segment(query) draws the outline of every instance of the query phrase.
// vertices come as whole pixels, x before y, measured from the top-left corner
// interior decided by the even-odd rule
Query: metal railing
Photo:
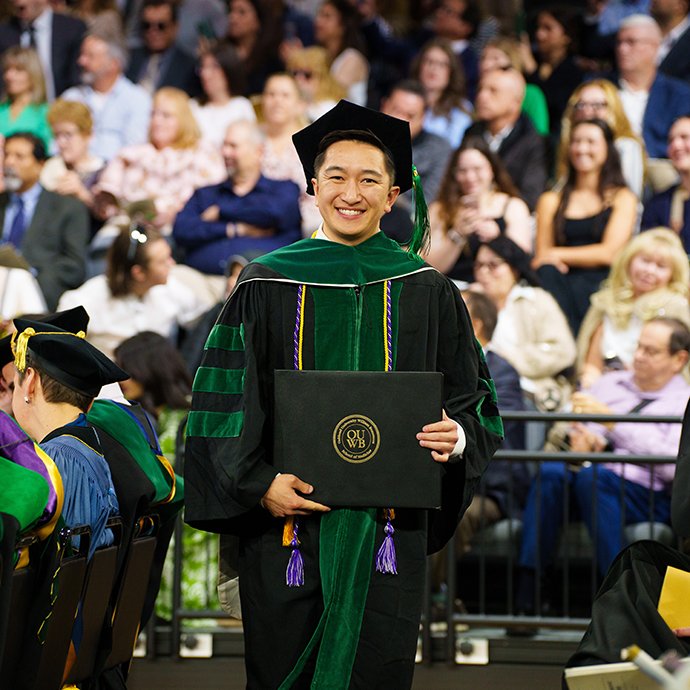
[[[429,566],[423,609],[423,623],[421,636],[422,658],[427,662],[439,657],[439,635],[442,639],[442,655],[449,664],[454,664],[457,641],[454,632],[456,625],[486,628],[508,628],[518,624],[525,627],[565,630],[584,630],[589,622],[588,615],[573,615],[569,601],[572,585],[571,566],[576,565],[581,573],[587,566],[582,557],[569,553],[569,541],[565,540],[558,562],[563,579],[561,583],[562,615],[548,615],[518,616],[515,607],[516,542],[518,527],[511,519],[507,525],[507,547],[502,555],[488,554],[488,536],[486,530],[480,530],[473,543],[472,551],[458,561],[454,541],[450,542],[446,550],[447,593],[444,626],[432,635],[432,609],[431,566]],[[646,464],[653,465],[674,462],[675,458],[646,455],[615,455],[610,452],[588,453],[513,450],[507,451],[499,450],[494,457],[505,461],[534,463],[538,468],[542,463],[559,462],[587,462],[596,465],[601,463]],[[182,571],[184,564],[182,532],[183,526],[180,518],[175,530],[173,594],[173,613],[169,633],[169,654],[179,657],[180,643],[185,621],[196,619],[229,619],[229,615],[220,610],[188,610],[183,607],[182,588]],[[502,415],[505,420],[548,423],[559,421],[599,422],[681,423],[681,417],[642,414],[607,415],[505,411]],[[457,613],[452,606],[458,594],[455,576],[457,568],[465,568],[470,562],[477,573],[477,599],[470,613]],[[500,606],[495,587],[489,590],[488,575],[500,571],[504,573],[504,606]],[[595,549],[593,549],[589,569],[590,605],[599,583]],[[176,472],[183,473],[183,438],[180,433],[177,446]],[[650,490],[650,538],[653,538],[654,497]],[[569,498],[567,490],[563,508],[564,524],[568,524]],[[147,643],[148,656],[155,654],[157,647],[152,640]],[[535,592],[537,613],[541,606],[541,589]],[[541,555],[538,551],[536,567],[539,572]],[[623,497],[623,484],[621,480],[621,501]],[[153,636],[153,624],[148,633]]]

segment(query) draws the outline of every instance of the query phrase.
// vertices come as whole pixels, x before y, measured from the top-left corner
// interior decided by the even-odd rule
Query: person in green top
[[[378,228],[400,192],[420,184],[411,171],[410,127],[402,121],[344,101],[293,137],[307,180],[307,193],[314,193],[323,222],[313,236],[259,258],[244,269],[207,342],[205,354],[195,378],[187,432],[185,479],[187,488],[185,521],[195,527],[236,537],[248,688],[410,688],[412,681],[423,594],[427,553],[440,549],[452,535],[502,434],[494,388],[463,302],[455,286],[418,256],[427,234],[421,221],[406,252]],[[273,465],[274,371],[278,369],[443,372],[444,415],[415,432],[419,443],[443,466],[442,508],[438,511],[401,509],[394,512],[369,509],[332,509],[308,498],[314,488],[293,474],[278,472]],[[391,534],[393,522],[396,560],[385,562],[375,550]],[[420,221],[425,211],[418,192],[416,199]]]
[[[40,138],[48,150],[52,140],[51,130],[48,124],[46,94],[44,77],[38,56],[34,48],[10,47],[3,55],[1,63],[3,86],[5,97],[0,103],[0,134],[5,137],[18,132],[28,132]]]

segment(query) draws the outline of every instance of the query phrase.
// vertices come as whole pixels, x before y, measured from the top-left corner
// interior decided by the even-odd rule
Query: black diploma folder
[[[277,470],[294,474],[315,488],[309,498],[332,507],[437,508],[441,503],[441,466],[432,459],[430,450],[419,445],[416,435],[424,425],[441,420],[443,375],[436,372],[376,372],[275,370],[275,415],[274,464]]]

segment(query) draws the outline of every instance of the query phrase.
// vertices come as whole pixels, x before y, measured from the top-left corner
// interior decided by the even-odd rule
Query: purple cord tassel
[[[385,536],[383,542],[378,551],[376,559],[376,571],[388,574],[397,575],[397,560],[393,535],[395,531],[391,519],[391,509],[385,509],[386,519],[386,524],[384,528]]]
[[[297,519],[294,519],[293,536],[290,544],[292,548],[292,550],[286,572],[286,584],[290,587],[298,587],[304,585],[304,570],[302,554],[299,549],[299,545],[298,532],[299,528]]]

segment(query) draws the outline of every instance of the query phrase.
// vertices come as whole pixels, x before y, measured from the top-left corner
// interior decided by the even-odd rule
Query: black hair
[[[144,0],[141,7],[140,16],[142,16],[145,9],[149,7],[154,7],[169,6],[171,10],[171,18],[176,25],[178,21],[179,8],[178,3],[174,0]]]
[[[340,141],[356,141],[371,145],[381,150],[384,156],[384,164],[392,185],[396,177],[395,161],[389,148],[374,134],[370,131],[364,130],[335,130],[322,138],[314,162],[314,174],[318,179],[318,173],[324,162],[327,150],[331,146]]]
[[[366,43],[362,35],[360,28],[360,16],[353,3],[348,0],[324,0],[323,4],[327,4],[333,7],[340,14],[341,23],[344,29],[340,49],[340,53],[349,48],[354,48],[366,56],[367,52]]]
[[[690,353],[690,330],[686,324],[678,319],[673,317],[665,317],[661,316],[650,319],[647,323],[659,323],[667,326],[671,329],[671,333],[669,341],[669,349],[672,355],[682,350]]]
[[[420,81],[416,79],[405,79],[394,84],[390,90],[388,95],[389,99],[395,91],[401,91],[414,94],[420,97],[425,101],[426,100],[426,96],[424,88]]]
[[[18,376],[20,384],[23,382],[29,367],[35,370],[40,381],[45,401],[49,403],[58,404],[67,404],[77,408],[84,413],[87,412],[93,401],[93,397],[73,389],[58,381],[46,373],[37,363],[31,352],[27,350],[26,359],[26,368],[22,371],[18,371]]]
[[[114,351],[115,362],[129,373],[131,378],[138,382],[143,388],[142,398],[138,401],[147,412],[157,418],[159,409],[164,406],[173,409],[189,409],[192,390],[192,381],[185,362],[178,350],[168,339],[157,333],[150,331],[144,331],[122,342]]]
[[[15,139],[19,139],[27,141],[32,145],[32,153],[35,159],[40,162],[44,161],[48,158],[46,147],[43,141],[33,133],[24,131],[20,131],[8,135],[5,139],[5,143]]]
[[[135,223],[130,226],[122,227],[108,249],[106,263],[106,278],[109,289],[113,297],[118,297],[130,294],[134,282],[131,271],[134,266],[138,265],[146,268],[149,259],[148,254],[150,244],[164,238],[154,227],[145,227]]]
[[[246,89],[246,74],[244,65],[235,48],[229,41],[222,41],[217,43],[209,49],[206,55],[211,55],[218,63],[223,73],[228,87],[228,91],[231,96],[245,93]],[[205,93],[197,99],[202,105],[208,103],[208,98]]]
[[[548,14],[562,27],[564,32],[570,39],[570,43],[568,49],[568,53],[577,53],[580,40],[580,35],[582,31],[582,12],[576,8],[566,4],[557,3],[553,4],[548,4],[540,7],[535,12],[536,17],[542,14]]]
[[[469,38],[473,38],[476,34],[482,19],[482,13],[477,3],[470,0],[466,3],[465,8],[461,13],[461,20],[472,27],[468,37]]]
[[[625,179],[622,172],[619,154],[614,144],[614,136],[611,128],[604,120],[596,118],[574,122],[570,132],[571,141],[576,129],[584,125],[594,125],[602,131],[607,147],[607,155],[599,174],[598,193],[602,201],[606,201],[606,192],[627,186]],[[565,211],[575,184],[576,174],[569,155],[568,154],[567,177],[561,193],[560,201],[554,217],[554,235],[557,245],[563,245],[565,241],[564,235]]]

